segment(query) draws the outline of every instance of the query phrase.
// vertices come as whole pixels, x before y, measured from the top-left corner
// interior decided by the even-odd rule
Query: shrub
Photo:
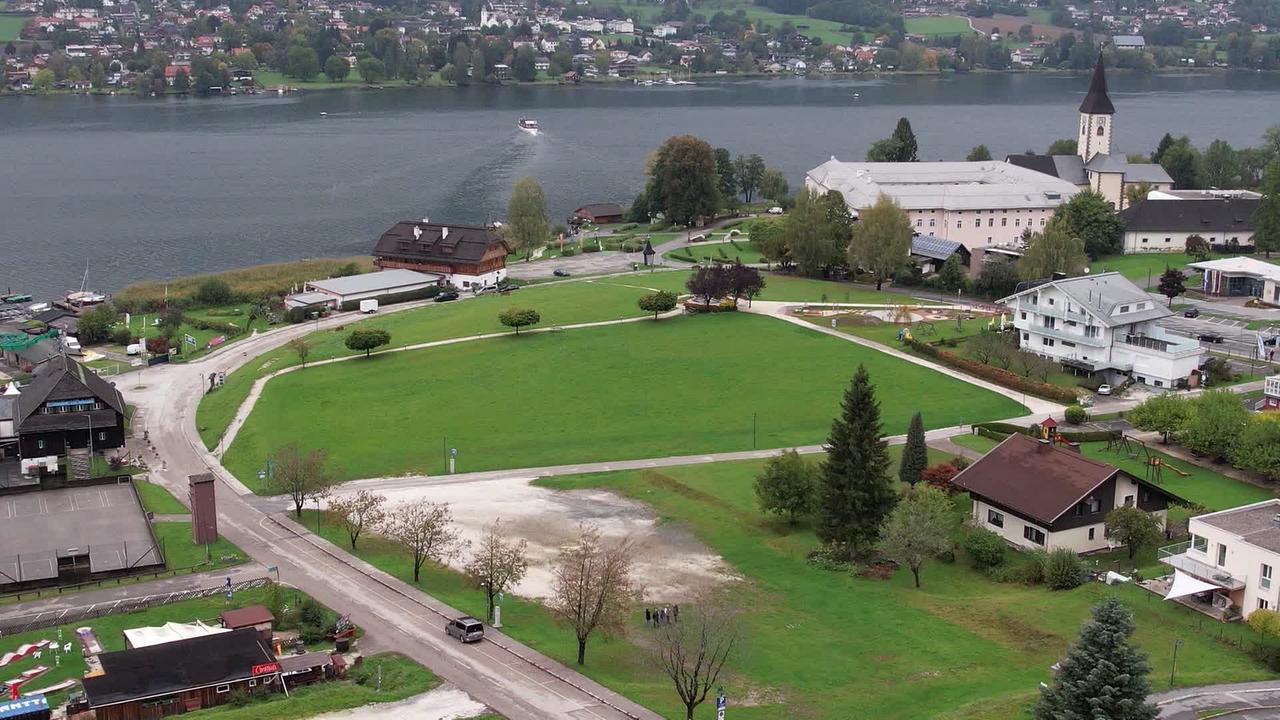
[[[581,250],[584,254],[589,253],[594,253],[599,252],[600,248],[597,244],[590,244],[582,246]]]
[[[1249,615],[1247,623],[1252,629],[1267,638],[1272,639],[1280,638],[1280,612],[1269,609],[1258,609]]]
[[[1044,573],[1044,581],[1050,590],[1065,590],[1075,588],[1081,584],[1084,571],[1084,565],[1075,552],[1067,548],[1057,548],[1048,553]]]
[[[150,337],[145,340],[146,351],[154,355],[167,354],[169,346],[169,341],[161,337]]]
[[[196,303],[208,306],[225,305],[233,301],[233,294],[231,286],[226,280],[216,277],[209,277],[201,282],[193,296]]]
[[[248,705],[253,699],[247,690],[243,688],[236,688],[230,695],[226,703],[232,707],[243,707]]]
[[[848,552],[836,546],[825,545],[809,552],[806,559],[808,563],[823,570],[834,571],[842,571],[849,570],[851,566],[848,556]]]
[[[1067,423],[1074,425],[1082,424],[1088,420],[1088,413],[1084,408],[1078,405],[1070,405],[1065,410],[1065,418]]]
[[[1025,581],[1023,570],[1022,566],[1011,564],[1001,564],[987,568],[985,572],[988,578],[995,582],[1002,583],[1020,583]]]
[[[561,250],[560,255],[563,257],[571,257],[576,254],[576,250],[571,247],[566,247]]]
[[[986,530],[973,528],[967,531],[963,540],[964,549],[974,567],[981,570],[991,569],[1003,564],[1005,558],[1006,544],[1002,538],[994,533]]]
[[[1078,399],[1074,391],[1024,377],[1015,373],[960,356],[914,339],[903,341],[914,350],[928,357],[972,375],[994,382],[1005,387],[1064,403],[1075,403]]]
[[[1024,554],[1024,560],[1020,567],[1021,580],[1027,584],[1040,584],[1045,582],[1048,562],[1048,553],[1042,549],[1035,549]]]
[[[961,470],[949,462],[934,464],[926,469],[920,475],[922,481],[950,495],[958,493],[961,489],[951,481]]]
[[[131,344],[132,340],[132,335],[130,331],[127,327],[122,326],[113,329],[111,338],[113,343],[124,346]]]

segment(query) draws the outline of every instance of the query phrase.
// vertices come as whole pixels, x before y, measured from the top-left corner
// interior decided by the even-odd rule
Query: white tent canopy
[[[1194,595],[1205,592],[1221,590],[1219,586],[1199,580],[1179,570],[1175,570],[1174,581],[1164,599],[1169,600],[1190,595]]]

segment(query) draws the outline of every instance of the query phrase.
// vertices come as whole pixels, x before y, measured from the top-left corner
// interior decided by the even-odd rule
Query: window
[[[1076,347],[1076,343],[1067,341],[1062,341],[1064,347],[1072,347],[1072,348]]]
[[[1029,333],[1024,332],[1023,334],[1022,332],[1022,340],[1025,341],[1029,341]]]
[[[1095,531],[1096,529],[1092,527],[1088,529],[1088,539],[1091,541],[1095,539]]]
[[[1156,387],[1162,387],[1164,383],[1163,382],[1162,380],[1154,380],[1152,384]]]
[[[1099,328],[1095,326],[1086,326],[1085,331],[1085,337],[1092,338],[1097,338],[1098,334]]]
[[[1024,527],[1024,538],[1038,545],[1044,545],[1045,539],[1045,533],[1034,527],[1028,525]]]
[[[1039,226],[1044,227],[1046,223],[1046,219],[1043,217],[1041,217],[1039,222]]]
[[[987,521],[990,524],[997,527],[1003,527],[1003,522],[1004,518],[1002,513],[989,509]]]
[[[1092,514],[1100,512],[1101,508],[1101,503],[1099,499],[1091,497],[1086,500],[1087,511]]]
[[[930,217],[929,223],[929,227],[935,227],[935,219],[931,218]]]
[[[1122,305],[1119,309],[1120,314],[1121,313],[1125,313],[1129,312],[1131,306],[1127,305]]]
[[[230,692],[230,684],[223,684],[225,685],[220,685],[215,688],[216,693],[221,694]]]
[[[923,219],[917,218],[916,223],[916,227],[922,227],[923,221]]]
[[[1208,545],[1207,538],[1192,534],[1192,549],[1202,553],[1206,553]]]
[[[1272,583],[1272,574],[1273,570],[1271,565],[1265,564],[1261,564],[1260,583],[1260,587],[1265,588],[1270,588]]]
[[[1007,226],[1007,217],[1002,217],[1001,220],[1002,220],[1001,224],[1002,228]]]
[[[993,227],[994,225],[994,218],[988,218],[988,227]]]
[[[1127,507],[1132,507],[1134,503],[1135,497],[1132,495],[1125,495],[1124,505]]]
[[[1025,310],[1024,312],[1020,312],[1020,319],[1021,319],[1025,320],[1027,317]]]
[[[1141,241],[1144,244],[1149,242],[1149,239],[1147,238],[1142,238]]]
[[[257,680],[255,679],[250,679],[248,682],[248,686],[252,688],[257,686]]]
[[[1051,347],[1055,345],[1055,340],[1048,338],[1042,338],[1042,345],[1047,347]]]
[[[263,679],[263,685],[269,685],[273,683],[274,677],[275,676],[268,676]]]
[[[1015,218],[1015,227],[1020,226],[1021,218],[1019,217],[1020,218]]]
[[[1146,489],[1142,489],[1141,494],[1141,499],[1140,501],[1144,503],[1149,502],[1150,498],[1150,492]]]
[[[1217,547],[1217,556],[1216,563],[1219,567],[1225,564],[1227,552],[1227,547],[1225,544],[1219,543]]]
[[[1056,318],[1046,316],[1042,319],[1044,327],[1051,329],[1054,329],[1056,326]]]
[[[98,435],[98,440],[101,441],[105,441],[107,438],[107,433],[105,432],[99,432]]]
[[[1051,306],[1055,305],[1055,299],[1053,298],[1048,298],[1048,304]]]
[[[1258,609],[1269,609],[1269,603],[1267,600],[1259,598],[1257,601]]]

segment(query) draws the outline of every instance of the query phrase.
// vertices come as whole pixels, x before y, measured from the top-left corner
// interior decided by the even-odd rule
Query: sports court
[[[59,577],[71,581],[85,580],[96,574],[146,568],[162,564],[162,556],[154,544],[147,520],[131,483],[56,489],[0,496],[0,588],[10,584],[48,581]]]

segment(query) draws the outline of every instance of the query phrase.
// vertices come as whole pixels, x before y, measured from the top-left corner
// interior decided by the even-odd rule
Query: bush
[[[958,493],[961,489],[952,482],[953,478],[961,471],[949,461],[930,466],[923,471],[920,476],[922,481],[950,495]]]
[[[1024,561],[1020,567],[1021,580],[1027,584],[1040,584],[1045,582],[1048,562],[1048,553],[1042,549],[1035,549],[1024,554]]]
[[[319,625],[303,624],[299,629],[299,638],[307,645],[319,643],[325,641],[327,637],[327,627]]]
[[[230,304],[233,300],[233,292],[231,286],[226,280],[216,277],[210,277],[201,282],[193,296],[194,301],[200,305],[211,306]]]
[[[840,548],[829,545],[825,545],[809,552],[806,559],[808,563],[823,570],[843,572],[851,569],[851,564],[848,558],[848,553]]]
[[[246,706],[251,702],[253,698],[245,688],[237,688],[228,696],[227,704],[233,707],[242,707]]]
[[[1088,414],[1086,410],[1078,405],[1070,405],[1065,410],[1065,418],[1067,423],[1074,425],[1082,424],[1088,420]]]
[[[575,249],[571,247],[564,247],[560,253],[561,257],[573,257],[576,253]]]
[[[985,570],[994,568],[1004,563],[1006,549],[1006,544],[1002,538],[994,533],[986,530],[973,528],[967,531],[963,540],[963,546],[973,565],[976,569]]]
[[[130,331],[127,327],[122,326],[113,329],[111,338],[113,343],[122,346],[126,346],[132,343],[132,335]]]
[[[599,245],[595,244],[587,244],[582,247],[581,250],[584,254],[591,253],[595,253],[600,251]]]
[[[1014,564],[1001,564],[987,568],[985,572],[988,578],[997,583],[1021,583],[1025,581],[1022,567]]]
[[[1044,581],[1050,590],[1068,590],[1079,586],[1082,582],[1084,571],[1084,565],[1075,552],[1067,548],[1057,548],[1048,553],[1044,573]]]
[[[1004,387],[1064,403],[1075,403],[1078,398],[1074,391],[1023,377],[1013,372],[972,360],[921,342],[914,339],[904,340],[908,346],[925,356],[970,374],[996,383]]]

